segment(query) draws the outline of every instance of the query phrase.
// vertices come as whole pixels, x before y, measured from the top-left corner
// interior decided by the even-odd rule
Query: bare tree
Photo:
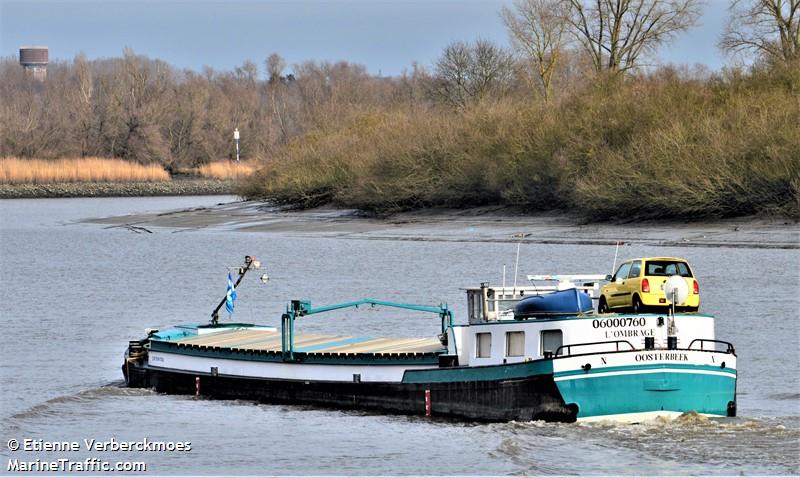
[[[234,67],[234,72],[237,78],[241,80],[246,81],[250,87],[254,87],[257,81],[258,75],[258,66],[253,62],[249,60],[245,60],[241,67]]]
[[[487,40],[477,40],[473,46],[473,67],[471,74],[474,86],[474,97],[481,99],[493,92],[502,94],[507,87],[513,72],[513,64],[511,56],[508,51]]]
[[[286,67],[286,63],[284,59],[277,53],[273,53],[265,60],[265,64],[267,69],[267,78],[270,83],[273,83],[281,79],[283,71]]]
[[[117,73],[116,84],[107,88],[113,96],[114,101],[118,106],[117,138],[112,144],[112,155],[141,162],[154,162],[162,160],[167,154],[168,148],[160,132],[159,127],[165,109],[163,99],[170,81],[168,68],[163,62],[155,61],[137,55],[127,47],[123,52],[120,71]]]
[[[566,18],[576,40],[590,56],[597,72],[608,71],[613,73],[624,72],[638,67],[641,55],[651,53],[677,33],[686,30],[695,24],[700,14],[700,0],[569,0],[569,13]]]
[[[289,136],[287,124],[288,123],[285,93],[285,89],[283,72],[286,67],[286,62],[278,53],[274,52],[265,60],[267,75],[267,80],[265,87],[268,93],[269,101],[271,105],[273,121],[278,125],[280,132],[282,141],[287,141]]]
[[[93,84],[91,71],[86,56],[83,52],[79,52],[74,59],[75,74],[77,78],[78,87],[80,94],[81,101],[87,104],[91,103],[91,100],[93,92]]]
[[[411,69],[404,69],[399,78],[398,87],[398,94],[402,102],[413,108],[424,104],[424,98],[426,91],[426,87],[430,82],[430,76],[425,67],[416,62],[412,62]]]
[[[89,146],[92,140],[92,130],[93,124],[92,111],[94,86],[91,69],[88,61],[84,53],[80,52],[74,58],[73,63],[75,88],[70,90],[70,94],[78,100],[73,102],[73,126],[75,130],[75,137],[80,145],[80,154],[82,157],[89,154]]]
[[[564,47],[564,34],[566,27],[566,19],[565,3],[561,0],[515,0],[513,10],[504,6],[501,11],[501,17],[509,32],[511,42],[515,50],[525,58],[525,62],[533,68],[540,85],[543,97],[547,100],[550,96],[552,79],[555,68]]]
[[[431,95],[438,99],[457,107],[462,107],[466,105],[469,89],[470,52],[468,44],[464,42],[454,42],[447,46],[435,66],[435,74],[431,88]]]
[[[729,22],[720,42],[720,48],[730,52],[752,52],[759,53],[769,58],[788,63],[800,60],[800,0],[734,0],[731,5]]]
[[[460,42],[454,42],[447,46],[435,66],[434,74],[430,88],[430,94],[435,98],[456,107],[463,108],[473,101],[480,101],[491,93],[502,96],[507,88],[513,73],[513,61],[510,54],[504,49],[487,40],[478,40],[471,44]]]
[[[333,121],[347,111],[349,106],[358,104],[366,100],[370,95],[370,79],[365,66],[358,64],[342,61],[334,63],[309,61],[293,66],[296,77],[296,88],[303,111],[303,120],[318,125]]]

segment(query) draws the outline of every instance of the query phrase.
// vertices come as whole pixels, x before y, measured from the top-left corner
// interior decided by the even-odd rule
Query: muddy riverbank
[[[515,242],[549,244],[615,244],[618,240],[628,244],[697,247],[734,247],[780,249],[800,249],[800,226],[795,221],[752,217],[702,222],[661,222],[651,221],[627,224],[598,223],[582,225],[576,218],[563,214],[547,214],[525,215],[508,208],[474,208],[465,210],[431,209],[396,214],[386,217],[373,217],[356,210],[321,208],[305,210],[287,210],[256,201],[219,203],[215,207],[192,208],[149,214],[139,214],[93,219],[87,221],[112,226],[131,226],[165,228],[180,230],[219,229],[250,232],[275,232],[297,235],[420,241],[495,242]]]

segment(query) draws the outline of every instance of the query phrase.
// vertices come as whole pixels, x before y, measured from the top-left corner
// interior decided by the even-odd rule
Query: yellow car
[[[610,277],[610,282],[602,287],[598,308],[598,312],[605,313],[616,310],[638,313],[648,310],[666,310],[669,306],[664,291],[664,284],[669,277],[676,275],[683,277],[688,287],[689,295],[684,304],[676,306],[676,310],[695,312],[699,309],[700,301],[699,283],[694,276],[688,262],[684,259],[672,257],[653,257],[627,260],[621,264],[614,275]]]

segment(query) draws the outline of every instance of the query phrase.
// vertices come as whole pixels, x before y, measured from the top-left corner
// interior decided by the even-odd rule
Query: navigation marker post
[[[240,151],[239,144],[240,134],[238,128],[235,128],[233,135],[235,141],[236,155],[236,162],[238,163],[240,160]]]

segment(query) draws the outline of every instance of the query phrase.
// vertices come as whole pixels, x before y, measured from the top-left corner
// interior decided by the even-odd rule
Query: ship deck
[[[441,352],[444,348],[437,338],[397,338],[363,337],[313,334],[296,334],[294,341],[294,352],[329,354],[399,354],[423,354]],[[188,347],[204,347],[237,350],[249,350],[275,352],[281,352],[281,331],[266,329],[235,329],[191,336],[171,341]]]

